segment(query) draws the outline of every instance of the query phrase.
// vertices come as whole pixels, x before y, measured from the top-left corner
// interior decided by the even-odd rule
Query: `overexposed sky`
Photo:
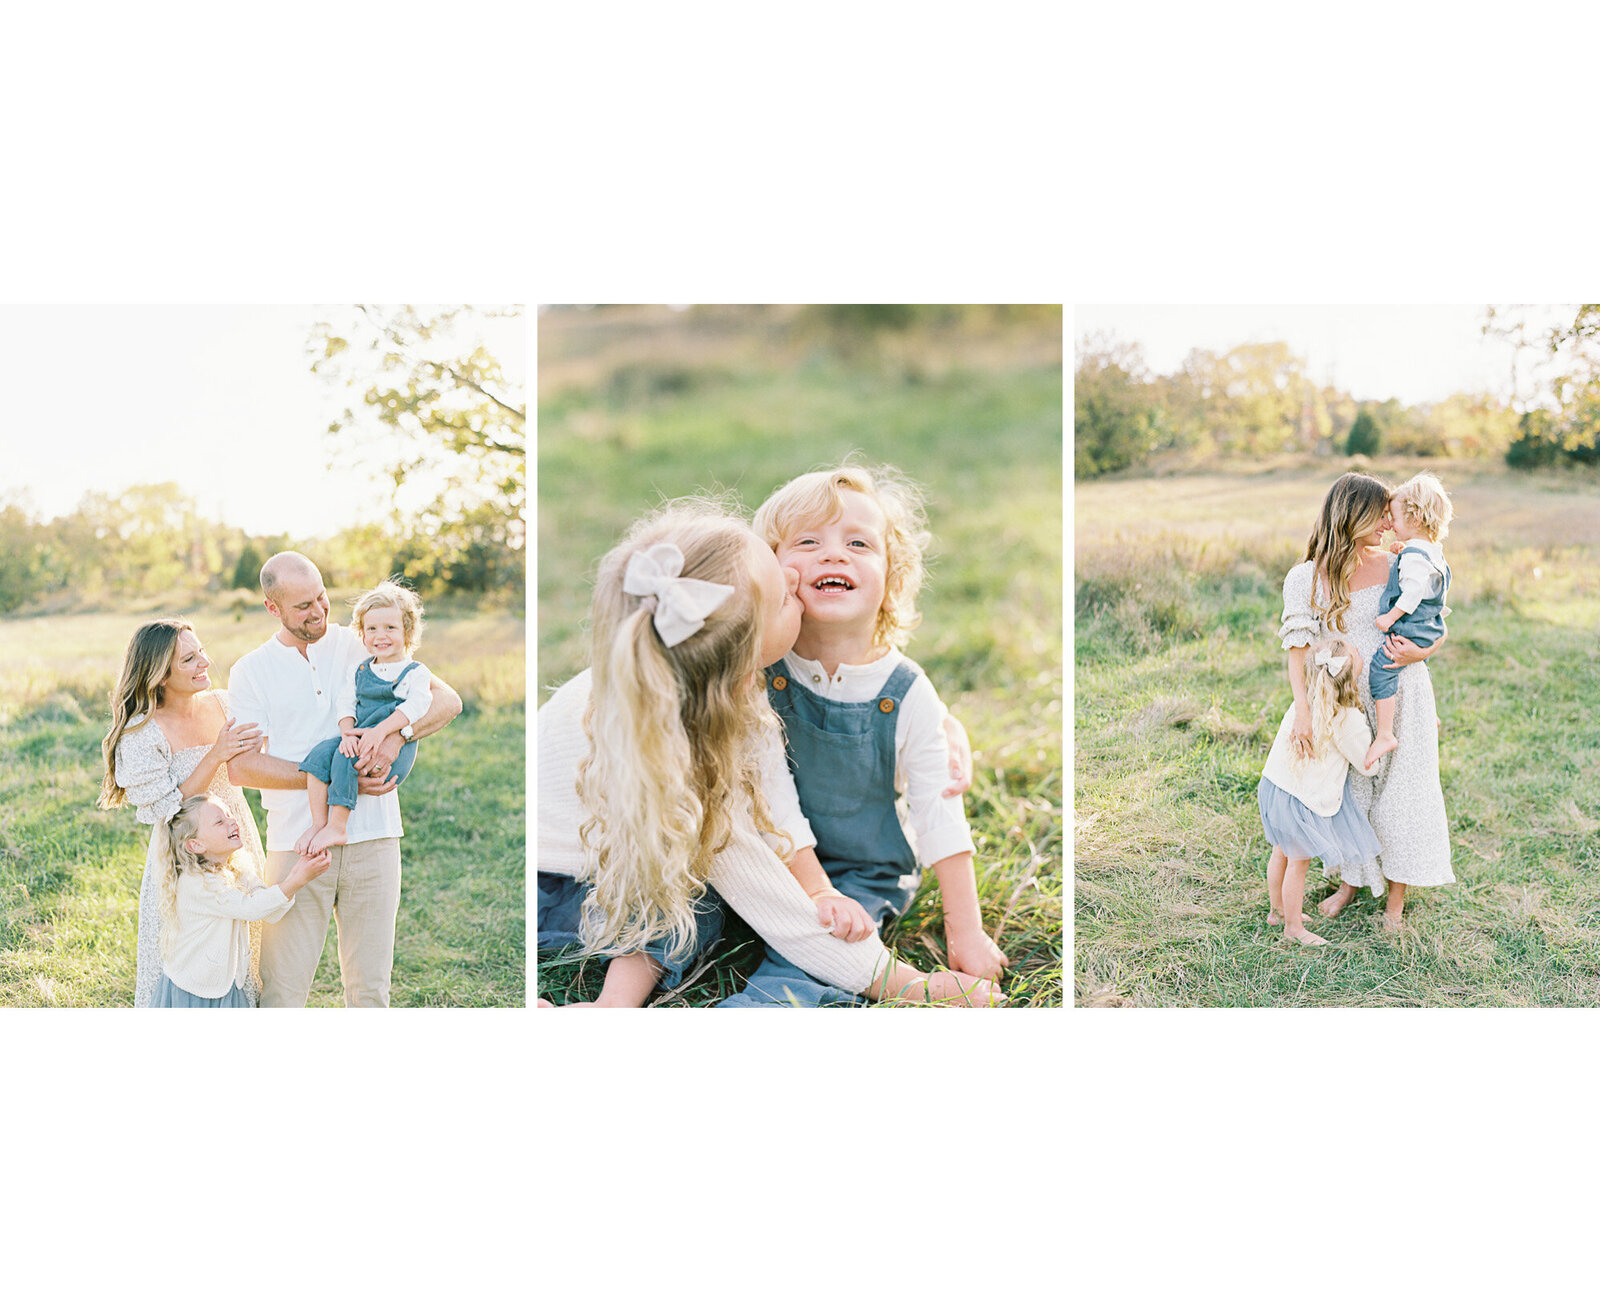
[[[1146,363],[1160,375],[1174,372],[1193,348],[1221,353],[1247,342],[1284,341],[1306,362],[1311,379],[1321,385],[1335,385],[1364,401],[1396,398],[1408,405],[1441,400],[1456,392],[1489,392],[1504,400],[1510,399],[1512,350],[1505,342],[1484,335],[1485,304],[1447,306],[1073,306],[1073,340],[1101,331],[1120,341],[1140,343]],[[1573,307],[1526,307],[1533,322],[1549,326],[1565,315],[1570,326]],[[1523,357],[1524,367],[1532,363],[1531,353]]]
[[[359,410],[360,388],[348,392],[311,372],[307,345],[311,326],[333,310],[316,306],[0,307],[0,355],[10,387],[0,418],[0,502],[21,498],[38,517],[50,518],[70,511],[89,490],[115,494],[134,484],[174,482],[197,498],[201,515],[262,535],[282,532],[309,539],[383,517],[382,492],[347,457],[351,446],[327,435],[327,427],[347,406]],[[510,379],[523,376],[523,321],[492,320],[489,344]]]

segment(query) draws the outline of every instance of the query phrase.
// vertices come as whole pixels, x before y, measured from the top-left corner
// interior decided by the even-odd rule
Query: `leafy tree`
[[[1074,468],[1076,477],[1088,477],[1120,470],[1142,461],[1166,439],[1168,428],[1157,390],[1152,384],[1137,348],[1106,343],[1086,343],[1079,353],[1074,383]]]
[[[1381,435],[1376,421],[1369,410],[1363,407],[1358,413],[1349,431],[1346,441],[1346,453],[1351,455],[1375,456],[1379,449]]]
[[[481,531],[462,531],[462,525],[497,520],[501,526],[491,549],[519,556],[525,543],[526,482],[525,403],[520,377],[521,358],[510,362],[518,371],[511,378],[482,340],[484,326],[493,319],[520,319],[521,309],[477,310],[470,306],[444,308],[358,306],[315,326],[310,340],[311,369],[335,386],[360,394],[329,426],[329,435],[360,463],[375,459],[394,494],[390,519],[393,536],[406,543],[406,557],[436,581],[451,578],[459,551],[487,549]],[[521,576],[522,564],[502,561],[493,568],[462,566],[456,577]],[[402,508],[420,488],[423,501],[417,508]]]
[[[256,589],[259,585],[261,567],[265,560],[253,541],[247,538],[243,544],[231,578],[230,586],[234,589]]]

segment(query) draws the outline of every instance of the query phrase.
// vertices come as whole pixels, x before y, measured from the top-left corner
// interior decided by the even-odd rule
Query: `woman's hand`
[[[860,904],[853,899],[835,892],[831,892],[815,898],[819,923],[828,928],[833,936],[850,943],[862,941],[873,933],[875,926],[871,918]]]
[[[970,788],[972,781],[972,753],[969,739],[962,724],[952,716],[947,716],[943,722],[949,746],[949,770],[951,781],[940,795],[948,798],[963,794]]]
[[[1311,715],[1308,707],[1297,699],[1295,706],[1295,713],[1291,733],[1291,743],[1293,752],[1296,758],[1306,760],[1310,759],[1312,755]]]
[[[240,755],[259,750],[263,740],[256,723],[239,724],[230,716],[216,739],[215,749],[224,763]]]

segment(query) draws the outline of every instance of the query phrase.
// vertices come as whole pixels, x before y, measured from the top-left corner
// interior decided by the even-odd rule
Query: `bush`
[[[1368,410],[1363,408],[1359,412],[1348,433],[1345,452],[1350,455],[1359,455],[1372,456],[1378,454],[1381,434],[1377,422]]]

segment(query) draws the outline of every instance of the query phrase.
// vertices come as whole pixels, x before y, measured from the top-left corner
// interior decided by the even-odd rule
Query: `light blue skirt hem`
[[[1381,846],[1368,820],[1359,810],[1353,798],[1351,782],[1347,772],[1340,809],[1333,816],[1321,817],[1293,796],[1263,776],[1258,787],[1258,801],[1263,828],[1269,841],[1283,850],[1290,859],[1319,859],[1329,868],[1350,864],[1357,865],[1381,855]]]
[[[250,1008],[250,1003],[243,990],[235,983],[224,996],[215,998],[200,997],[185,990],[177,985],[163,972],[154,991],[150,1004],[151,1008]]]

